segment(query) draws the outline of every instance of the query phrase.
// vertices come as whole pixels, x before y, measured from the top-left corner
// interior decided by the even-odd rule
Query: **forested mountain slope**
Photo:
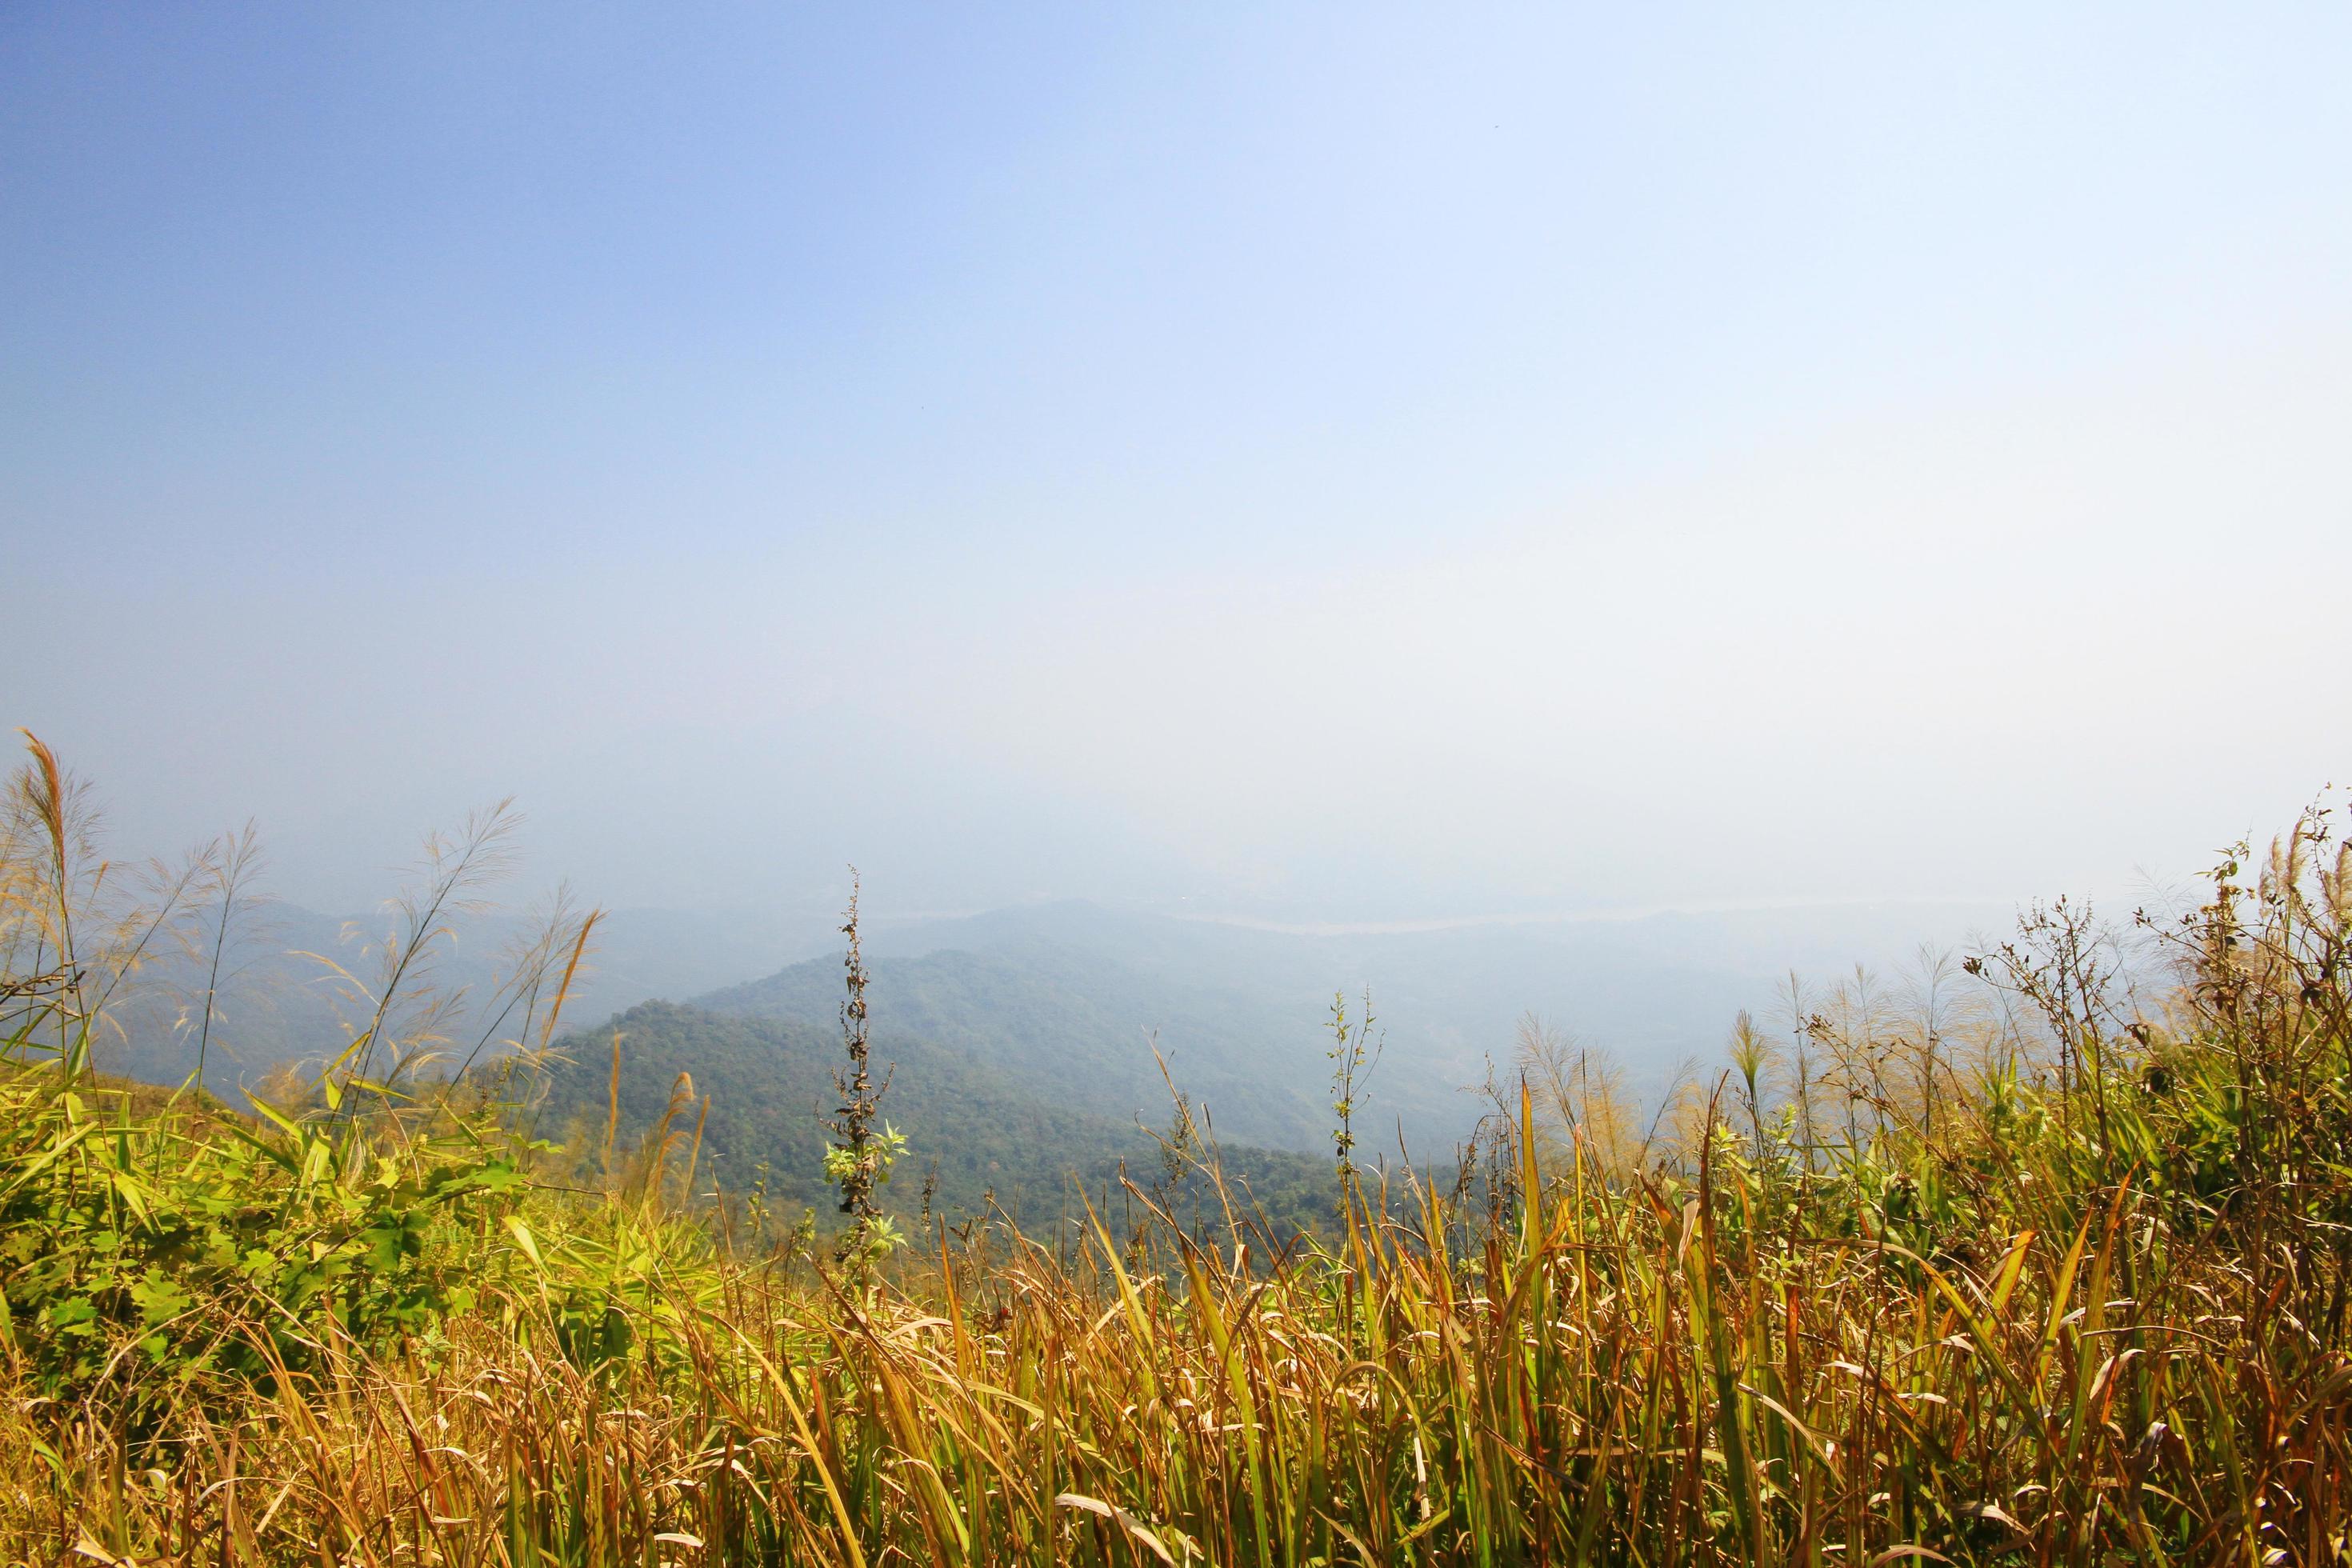
[[[646,1141],[690,1076],[691,1092],[672,1124],[681,1152],[700,1129],[697,1192],[744,1194],[760,1185],[775,1206],[827,1205],[821,1173],[841,1048],[837,1024],[718,1013],[696,1006],[649,1001],[615,1016],[607,1026],[566,1036],[547,1072],[536,1121],[540,1135],[564,1144],[584,1170],[601,1172],[617,1036],[619,1121],[613,1155],[616,1167],[642,1158]],[[976,1212],[990,1197],[1027,1222],[1047,1224],[1073,1205],[1072,1174],[1097,1192],[1123,1158],[1142,1173],[1158,1168],[1158,1146],[1133,1119],[1104,1114],[946,1046],[898,1028],[880,1027],[873,1037],[877,1076],[890,1074],[881,1116],[909,1145],[887,1199],[888,1207],[908,1215],[919,1212],[926,1179],[936,1181],[935,1209],[948,1215]],[[1224,1149],[1228,1173],[1263,1194],[1272,1212],[1310,1214],[1326,1205],[1327,1160],[1237,1145]],[[1149,1120],[1163,1129],[1170,1121],[1164,1095]]]
[[[1173,984],[1097,953],[1035,943],[983,952],[947,950],[908,958],[875,957],[868,997],[878,1041],[919,1040],[954,1058],[1003,1074],[1034,1096],[1131,1125],[1138,1112],[1160,1120],[1170,1097],[1153,1052],[1155,1038],[1182,1089],[1206,1105],[1220,1134],[1243,1142],[1312,1149],[1328,1131],[1325,1048],[1310,1009],[1289,1016],[1235,990]],[[696,1005],[718,1015],[815,1022],[832,1018],[842,991],[840,962],[821,958],[699,998]]]

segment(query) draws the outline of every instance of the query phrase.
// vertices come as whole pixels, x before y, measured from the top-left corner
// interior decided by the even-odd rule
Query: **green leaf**
[[[504,1217],[502,1223],[514,1238],[517,1244],[536,1268],[544,1273],[545,1268],[537,1243],[529,1227],[520,1216],[510,1215]]]

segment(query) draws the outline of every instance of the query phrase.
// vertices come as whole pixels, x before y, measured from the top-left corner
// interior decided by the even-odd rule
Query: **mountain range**
[[[1335,997],[1360,1020],[1368,990],[1381,1054],[1357,1116],[1361,1155],[1444,1160],[1480,1116],[1490,1067],[1507,1079],[1517,1021],[1528,1012],[1618,1058],[1634,1092],[1654,1100],[1685,1061],[1712,1059],[1741,1007],[1769,1016],[1788,972],[1832,976],[1860,960],[1892,968],[1923,938],[1952,944],[2006,924],[2008,910],[1986,906],[1862,905],[1391,930],[1281,930],[1066,901],[942,919],[866,922],[875,1057],[896,1067],[883,1112],[911,1138],[918,1182],[936,1159],[940,1192],[969,1205],[991,1190],[1042,1202],[1064,1173],[1154,1155],[1142,1127],[1170,1124],[1169,1074],[1218,1140],[1276,1186],[1313,1181],[1330,1158],[1329,1025]],[[614,1033],[621,1037],[623,1133],[632,1141],[659,1116],[681,1071],[712,1101],[703,1138],[709,1170],[740,1191],[764,1163],[776,1193],[813,1201],[839,1045],[842,963],[831,933],[656,911],[625,911],[600,924],[597,973],[575,993],[545,1090],[544,1131],[602,1131]],[[366,927],[281,907],[225,988],[206,1078],[228,1094],[287,1060],[328,1057],[352,1028],[354,1008],[317,954],[363,973]],[[194,1067],[184,1006],[153,1010],[100,1054],[107,1067],[154,1081],[177,1081]],[[488,922],[441,957],[438,984],[486,993],[492,958],[513,930]],[[451,1040],[464,1055],[479,1012]]]

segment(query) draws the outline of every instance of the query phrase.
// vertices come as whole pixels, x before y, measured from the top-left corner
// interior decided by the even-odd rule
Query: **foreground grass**
[[[304,1329],[241,1324],[269,1366],[248,1384],[192,1394],[144,1435],[126,1431],[120,1384],[98,1377],[79,1399],[16,1396],[5,1429],[0,1526],[18,1559],[427,1562],[1164,1562],[1890,1561],[1908,1548],[1960,1561],[2333,1561],[2342,1552],[2349,1363],[2319,1331],[2334,1280],[2294,1246],[2233,1253],[2175,1236],[2135,1187],[2051,1192],[2020,1231],[1989,1237],[1979,1260],[1930,1263],[1886,1238],[1732,1239],[1704,1200],[1689,1226],[1649,1199],[1557,1184],[1469,1231],[1434,1197],[1418,1224],[1358,1225],[1343,1252],[1256,1269],[1167,1231],[1129,1262],[1104,1234],[1069,1260],[1002,1237],[872,1288],[717,1259],[691,1226],[616,1211],[532,1242],[549,1267],[515,1268],[428,1332],[363,1349],[323,1313]],[[554,1279],[626,1270],[627,1285],[590,1294]]]

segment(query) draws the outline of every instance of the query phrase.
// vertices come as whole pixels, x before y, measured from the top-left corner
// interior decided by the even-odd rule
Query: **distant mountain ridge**
[[[1741,1006],[1776,1020],[1775,984],[1792,967],[1832,977],[1854,957],[1897,958],[1919,935],[1957,937],[1968,923],[2000,925],[2001,910],[1853,906],[1393,931],[1293,932],[1064,901],[941,919],[867,922],[876,1053],[898,1069],[886,1110],[917,1140],[918,1173],[938,1158],[943,1192],[972,1204],[992,1187],[1059,1195],[1066,1173],[1153,1153],[1139,1123],[1166,1126],[1170,1100],[1152,1047],[1228,1150],[1254,1149],[1273,1183],[1328,1168],[1328,1010],[1336,991],[1360,1016],[1367,982],[1387,1047],[1359,1101],[1360,1153],[1444,1163],[1485,1107],[1465,1087],[1510,1077],[1516,1020],[1525,1009],[1621,1058],[1633,1091],[1653,1100],[1684,1058],[1713,1056]],[[633,1138],[658,1115],[680,1070],[713,1099],[708,1137],[717,1173],[739,1184],[760,1161],[804,1198],[813,1198],[838,1044],[841,958],[829,951],[713,990],[707,983],[777,948],[806,953],[825,939],[816,929],[701,942],[711,919],[637,912],[600,927],[599,973],[572,996],[565,1055],[547,1089],[558,1121],[588,1113],[601,1134],[613,1031],[623,1035],[624,1138]],[[217,1020],[207,1079],[227,1095],[284,1059],[326,1060],[356,1024],[352,1005],[335,1004],[316,961],[273,951],[241,973]],[[102,1065],[153,1082],[177,1082],[194,1065],[189,1030],[156,1015],[101,1050]],[[281,909],[272,950],[298,946],[361,961],[337,921]],[[491,923],[446,957],[441,981],[481,986],[505,926]]]
[[[953,1047],[1039,1091],[1124,1121],[1167,1098],[1150,1048],[1155,1039],[1181,1089],[1206,1102],[1221,1135],[1307,1152],[1328,1147],[1328,1026],[1335,992],[1360,1016],[1367,987],[1386,1047],[1364,1100],[1376,1145],[1443,1158],[1483,1109],[1470,1087],[1509,1073],[1517,1021],[1528,1010],[1622,1060],[1635,1091],[1654,1098],[1685,1059],[1712,1058],[1742,1007],[1770,1016],[1790,969],[1832,979],[1859,958],[1897,963],[1924,937],[1955,942],[1974,926],[2000,926],[2007,912],[1993,906],[1847,906],[1328,934],[1294,933],[1065,900],[874,929],[867,942],[876,1026]],[[831,1020],[839,999],[839,961],[824,957],[696,997],[694,1005],[724,1015]]]
[[[954,947],[911,957],[874,956],[867,995],[879,1054],[918,1043],[1005,1075],[1034,1094],[1129,1124],[1139,1112],[1157,1121],[1168,1108],[1168,1089],[1153,1054],[1155,1040],[1181,1089],[1207,1106],[1220,1134],[1244,1142],[1307,1150],[1324,1139],[1328,1115],[1318,1092],[1323,1059],[1314,1016],[1270,1016],[1266,999],[1223,987],[1175,985],[1103,955],[1045,944],[1022,944],[980,952]],[[832,1018],[842,996],[841,963],[824,958],[790,966],[765,978],[696,997],[693,1005],[715,1015],[814,1023]]]
[[[797,1019],[723,1015],[679,1003],[646,1002],[563,1040],[547,1079],[538,1131],[599,1160],[618,1039],[619,1153],[625,1158],[668,1106],[682,1072],[710,1106],[701,1130],[699,1191],[743,1194],[761,1184],[777,1203],[822,1205],[827,1199],[819,1181],[841,1052],[839,1030]],[[1088,1170],[1147,1142],[1135,1128],[1037,1095],[963,1054],[898,1033],[877,1047],[891,1076],[882,1118],[908,1139],[912,1152],[888,1195],[897,1209],[914,1208],[926,1175],[937,1165],[941,1209],[976,1209],[992,1191],[1008,1208],[1034,1213],[1060,1200],[1066,1170]],[[698,1106],[681,1131],[692,1131]]]

